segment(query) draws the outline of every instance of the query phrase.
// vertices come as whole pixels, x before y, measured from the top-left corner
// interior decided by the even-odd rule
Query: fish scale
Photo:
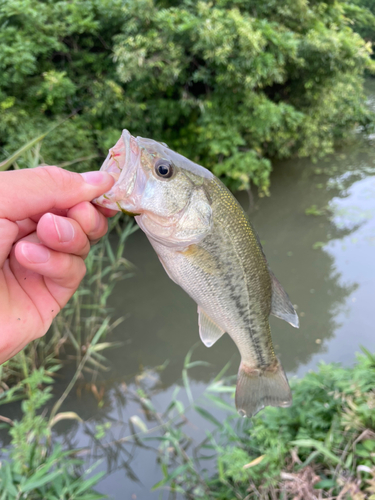
[[[194,253],[183,251],[177,252],[149,238],[156,252],[171,278],[184,289],[209,316],[233,338],[239,348],[242,358],[249,367],[263,368],[274,364],[276,360],[272,344],[268,319],[271,305],[271,281],[262,252],[253,250],[258,248],[257,239],[241,208],[225,187],[215,179],[210,182],[209,190],[212,200],[213,230],[196,246],[204,251]],[[205,270],[205,263],[199,256],[208,253],[217,264],[217,268],[214,274]]]
[[[269,268],[258,237],[240,205],[227,188],[210,172],[173,151],[165,145],[149,139],[134,138],[125,129],[121,138],[110,152],[102,167],[115,177],[116,181],[111,191],[94,201],[103,206],[137,214],[135,218],[154,248],[169,277],[186,291],[198,305],[198,320],[201,339],[207,347],[213,345],[225,332],[229,334],[237,346],[241,355],[235,399],[237,409],[243,416],[252,416],[266,405],[289,406],[292,400],[290,389],[282,367],[275,355],[272,342],[268,315],[273,314],[298,328],[298,318],[288,296]]]

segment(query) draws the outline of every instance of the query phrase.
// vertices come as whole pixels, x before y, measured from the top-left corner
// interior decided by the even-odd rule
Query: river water
[[[245,192],[238,194],[238,198],[258,232],[271,268],[288,293],[300,317],[300,330],[295,329],[281,320],[271,318],[271,327],[275,348],[289,377],[300,377],[309,370],[315,370],[320,362],[338,362],[345,366],[352,365],[361,346],[375,352],[373,313],[375,303],[375,139],[358,133],[350,144],[329,157],[314,163],[306,159],[281,162],[275,165],[271,180],[271,196],[260,198],[255,194],[251,197]],[[119,316],[125,314],[127,319],[114,331],[113,339],[122,341],[122,346],[106,352],[111,368],[103,382],[105,390],[104,405],[100,409],[92,393],[72,392],[64,406],[64,410],[74,410],[89,423],[85,425],[73,422],[57,424],[57,432],[75,447],[83,446],[90,450],[87,461],[93,463],[93,455],[105,457],[98,470],[109,471],[97,488],[117,500],[159,498],[160,492],[150,492],[152,486],[162,478],[154,451],[138,447],[124,450],[106,445],[101,451],[92,438],[99,426],[111,422],[110,438],[106,443],[130,434],[126,423],[131,415],[136,415],[146,421],[140,407],[127,396],[127,388],[134,387],[135,380],[147,369],[150,382],[159,388],[153,402],[159,410],[165,409],[171,400],[175,387],[181,384],[181,373],[186,352],[199,340],[196,306],[190,298],[167,277],[156,255],[142,232],[138,230],[127,242],[126,256],[135,266],[134,276],[118,284],[110,304]],[[231,360],[230,374],[236,373],[239,361],[237,348],[227,335],[209,349],[200,344],[194,352],[193,358],[210,362],[210,367],[198,367],[190,371],[193,396],[198,396],[227,362]],[[193,413],[190,417],[190,435],[197,441],[204,438],[208,425],[201,417]],[[154,368],[167,362],[165,369],[158,372]]]

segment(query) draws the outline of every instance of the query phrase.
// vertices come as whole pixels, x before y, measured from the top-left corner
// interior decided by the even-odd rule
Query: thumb
[[[53,166],[48,166],[14,171],[0,172],[0,217],[12,221],[21,220],[38,214],[47,212],[54,208],[61,209],[68,209],[83,201],[90,201],[109,190],[114,183],[113,177],[106,172],[97,171],[80,174],[72,172]]]

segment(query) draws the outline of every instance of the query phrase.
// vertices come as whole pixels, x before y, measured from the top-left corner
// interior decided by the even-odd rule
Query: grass
[[[138,446],[156,451],[161,478],[152,489],[160,492],[159,498],[213,499],[228,500],[307,500],[311,499],[354,500],[375,500],[375,356],[364,350],[353,368],[343,368],[336,364],[320,365],[319,370],[293,382],[294,405],[289,409],[267,408],[251,420],[238,417],[233,405],[233,378],[225,378],[226,367],[207,387],[203,395],[195,401],[191,392],[189,372],[202,362],[192,360],[192,350],[186,356],[180,386],[176,389],[167,408],[158,411],[153,402],[157,384],[150,388],[150,379],[155,380],[156,371],[136,378],[136,385],[126,387],[126,398],[137,402],[140,411],[127,418],[127,434],[113,440],[110,422],[99,425],[92,437],[101,453],[95,458],[104,459],[107,454],[120,460],[120,451],[126,449],[129,457]],[[0,466],[0,498],[57,499],[101,499],[92,489],[101,476],[85,473],[83,464],[76,456],[79,450],[66,450],[54,441],[52,427],[63,418],[80,419],[74,412],[58,413],[65,393],[49,412],[45,408],[50,396],[51,375],[58,367],[48,370],[40,367],[0,396],[0,405],[26,395],[22,405],[24,416],[19,422],[3,422],[13,439]],[[197,444],[191,436],[191,419],[195,413],[207,421],[206,437]],[[91,342],[68,389],[72,388],[75,380],[101,339],[97,336]],[[82,497],[77,486],[82,481]]]
[[[240,418],[234,408],[233,398],[234,392],[233,378],[225,378],[225,369],[209,384],[201,397],[195,401],[191,392],[189,372],[202,362],[192,360],[192,351],[187,354],[182,373],[181,386],[177,387],[168,406],[161,411],[156,409],[153,399],[156,388],[149,388],[149,381],[155,378],[155,372],[139,378],[135,388],[127,387],[126,397],[138,402],[141,411],[127,419],[128,434],[114,440],[103,431],[100,435],[100,444],[107,452],[129,446],[128,451],[140,446],[156,451],[161,477],[152,490],[161,492],[159,498],[172,499],[177,498],[211,500],[312,500],[316,499],[349,500],[375,500],[375,356],[365,350],[353,368],[343,368],[336,364],[321,364],[317,372],[310,372],[303,379],[292,381],[294,400],[293,407],[286,409],[268,407],[253,419]],[[206,437],[199,443],[192,438],[193,423],[197,421],[197,415],[207,421]]]
[[[364,349],[364,354],[358,356],[358,363],[352,368],[343,368],[335,364],[321,365],[316,373],[308,373],[304,378],[293,383],[294,405],[289,409],[267,408],[253,419],[241,419],[232,412],[223,422],[217,421],[217,411],[209,411],[191,401],[191,406],[217,429],[213,432],[208,432],[206,441],[197,446],[190,444],[192,452],[189,457],[186,452],[188,440],[181,425],[172,425],[172,430],[168,426],[174,421],[167,415],[166,427],[160,446],[160,462],[164,477],[154,488],[166,488],[171,499],[183,492],[186,499],[200,499],[292,500],[304,500],[321,498],[363,500],[375,498],[375,356]],[[205,400],[225,408],[227,403],[212,396],[216,392],[233,394],[234,388],[218,378],[207,388]],[[207,455],[216,462],[216,474],[201,476]],[[185,412],[176,398],[169,406]],[[227,410],[233,409],[232,403]]]
[[[108,335],[124,318],[112,319],[112,312],[108,306],[108,300],[118,281],[129,277],[131,265],[123,256],[127,238],[137,227],[128,220],[122,227],[118,216],[111,220],[109,233],[91,251],[86,261],[87,273],[79,289],[68,304],[56,318],[47,336],[32,343],[16,356],[0,367],[0,405],[22,400],[22,418],[18,421],[13,421],[5,416],[0,416],[1,427],[7,429],[10,437],[10,445],[0,453],[0,500],[16,500],[20,499],[37,500],[96,500],[106,497],[92,490],[105,472],[92,474],[93,466],[85,470],[84,462],[76,457],[76,450],[65,449],[55,438],[52,429],[57,422],[66,419],[81,420],[75,412],[59,412],[61,406],[79,378],[90,377],[92,390],[95,391],[95,381],[99,371],[108,369],[103,351],[116,345],[108,340]],[[61,367],[62,357],[66,363],[71,358],[77,364],[74,376],[54,405],[49,408],[54,373]],[[115,252],[110,243],[111,231],[118,234],[118,242]]]
[[[334,500],[375,500],[375,356],[366,351],[358,357],[358,363],[352,368],[343,368],[336,364],[322,364],[317,372],[308,373],[304,378],[293,382],[294,405],[289,409],[267,408],[251,420],[239,418],[233,404],[234,387],[232,378],[225,378],[225,369],[209,384],[201,397],[195,401],[191,392],[189,372],[202,362],[192,360],[192,350],[185,359],[180,385],[175,391],[168,406],[159,411],[153,401],[157,385],[150,389],[150,380],[155,380],[155,372],[139,377],[135,388],[127,387],[125,397],[137,402],[141,411],[127,419],[128,434],[116,439],[102,430],[99,434],[101,447],[108,453],[126,449],[128,454],[136,447],[145,447],[156,452],[161,477],[152,490],[161,492],[159,498],[172,499],[177,498],[211,500],[308,500],[328,498]],[[197,416],[207,421],[206,437],[200,442],[194,441],[193,423],[197,421]]]
[[[1,452],[0,463],[0,500],[18,500],[22,499],[33,500],[98,500],[106,497],[95,492],[93,489],[105,472],[92,475],[92,468],[84,470],[83,462],[75,457],[75,450],[65,450],[62,445],[54,440],[52,429],[56,422],[66,419],[80,419],[74,412],[56,413],[61,403],[62,398],[55,404],[48,419],[46,413],[46,405],[51,398],[51,385],[53,381],[52,375],[60,367],[56,365],[48,372],[42,367],[26,374],[25,378],[16,385],[2,393],[0,399],[0,404],[13,402],[19,398],[23,398],[22,407],[23,416],[19,421],[2,418],[3,422],[2,427],[7,427],[11,440],[10,445]],[[95,347],[94,342],[91,347]]]

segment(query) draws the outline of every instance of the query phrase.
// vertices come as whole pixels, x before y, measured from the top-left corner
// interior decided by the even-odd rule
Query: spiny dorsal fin
[[[271,314],[287,322],[296,328],[299,328],[299,319],[297,314],[286,292],[272,272],[270,270],[270,274],[272,282],[272,293]]]
[[[218,326],[198,305],[198,315],[199,331],[200,337],[202,341],[206,347],[210,347],[226,332]]]

